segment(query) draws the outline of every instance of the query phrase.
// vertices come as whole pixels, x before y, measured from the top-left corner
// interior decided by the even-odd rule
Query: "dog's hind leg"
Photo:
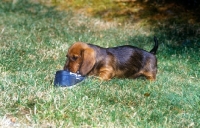
[[[155,81],[156,79],[156,72],[154,71],[150,71],[152,72],[142,72],[142,76],[143,74],[146,78],[147,79],[151,81]]]

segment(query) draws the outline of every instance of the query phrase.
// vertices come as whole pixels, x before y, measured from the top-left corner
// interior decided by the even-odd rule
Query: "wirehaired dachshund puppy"
[[[109,80],[113,78],[113,77],[120,78],[136,78],[140,76],[145,76],[148,80],[153,81],[156,79],[157,67],[157,60],[155,55],[158,48],[158,42],[155,36],[154,38],[155,44],[152,50],[149,52],[133,46],[127,45],[109,48],[103,48],[99,46],[94,45],[81,42],[77,42],[72,45],[68,50],[67,57],[68,58],[64,66],[64,70],[66,70],[70,71],[74,73],[79,73],[84,76],[89,75],[97,76],[102,80]]]

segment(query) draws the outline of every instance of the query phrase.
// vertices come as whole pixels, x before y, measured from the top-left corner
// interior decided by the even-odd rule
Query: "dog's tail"
[[[154,40],[155,44],[153,48],[150,52],[151,53],[155,55],[158,48],[158,41],[156,37],[154,35]]]

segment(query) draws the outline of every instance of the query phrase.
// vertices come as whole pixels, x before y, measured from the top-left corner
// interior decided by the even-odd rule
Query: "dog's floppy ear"
[[[92,69],[95,63],[95,51],[91,48],[87,48],[83,50],[82,53],[83,60],[80,70],[81,75],[87,75]]]

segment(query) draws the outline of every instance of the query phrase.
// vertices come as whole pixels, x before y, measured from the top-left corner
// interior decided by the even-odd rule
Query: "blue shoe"
[[[54,83],[55,86],[67,87],[72,86],[82,81],[82,79],[83,81],[85,77],[80,75],[80,74],[73,73],[66,70],[60,70],[56,72]]]

